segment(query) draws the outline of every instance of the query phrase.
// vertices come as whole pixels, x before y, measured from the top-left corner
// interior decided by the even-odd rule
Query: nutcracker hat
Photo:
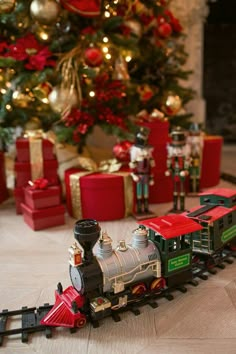
[[[200,132],[199,124],[195,122],[191,123],[191,124],[189,128],[189,134],[193,136],[197,136],[200,135],[201,131]]]
[[[185,145],[186,141],[186,133],[182,128],[178,126],[173,129],[170,134],[171,138],[171,144],[175,146],[181,146]]]
[[[137,133],[136,132],[135,141],[135,146],[140,146],[142,147],[147,145],[149,133],[149,129],[145,127],[140,127]]]

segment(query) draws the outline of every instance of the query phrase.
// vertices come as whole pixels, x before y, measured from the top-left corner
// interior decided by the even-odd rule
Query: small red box
[[[1,150],[0,152],[0,203],[7,199],[8,197],[8,192],[6,184],[5,164],[5,159],[4,154]]]
[[[207,188],[215,186],[219,183],[220,179],[221,157],[223,138],[219,136],[204,136],[204,141],[201,172],[200,184],[200,188]]]
[[[22,202],[21,207],[22,211],[25,223],[26,223],[34,230],[40,230],[55,226],[57,226],[65,224],[65,207],[62,205],[60,205],[49,208],[35,210],[30,208],[30,207],[23,203]]]
[[[16,213],[18,214],[22,214],[21,205],[21,203],[23,203],[25,199],[24,198],[24,188],[22,187],[17,187],[15,188],[14,189],[14,193],[13,191],[15,201]]]
[[[29,187],[24,188],[25,202],[25,204],[33,209],[39,209],[52,207],[60,204],[61,202],[61,190],[60,186],[50,186],[46,189],[33,189]]]
[[[132,212],[133,204],[132,180],[128,172],[124,172],[124,176],[119,175],[119,172],[111,174],[101,173],[86,173],[76,168],[72,168],[65,171],[66,198],[69,214],[77,218],[93,218],[99,221],[114,220],[123,218]],[[75,182],[77,193],[73,193],[70,176],[80,173],[84,173],[85,175],[78,178]],[[127,202],[127,196],[125,188],[129,189],[130,197]]]
[[[18,138],[16,141],[16,157],[17,161],[22,162],[30,162],[30,140],[27,138]],[[42,153],[43,159],[47,160],[51,160],[55,159],[54,148],[54,144],[50,141],[46,139],[41,139],[42,141]]]
[[[32,180],[31,169],[31,164],[28,162],[20,162],[16,161],[14,166],[16,175],[16,187],[22,187],[27,185],[29,180]],[[57,170],[58,166],[58,162],[55,158],[54,160],[44,160],[43,163],[43,177],[49,180],[49,181],[53,183],[57,183],[58,179]],[[40,177],[39,175],[37,178]]]

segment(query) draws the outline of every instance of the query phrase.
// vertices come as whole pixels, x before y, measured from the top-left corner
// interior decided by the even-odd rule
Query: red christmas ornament
[[[118,160],[122,162],[129,162],[130,158],[130,149],[133,144],[133,143],[127,140],[120,142],[113,146],[113,153],[114,155],[117,159]]]
[[[172,28],[170,24],[166,22],[163,23],[158,26],[158,33],[162,38],[166,38],[170,36],[172,32]]]
[[[101,0],[60,0],[62,6],[71,12],[76,13],[82,16],[87,17],[95,17],[100,15],[101,11]]]
[[[88,66],[93,67],[99,66],[102,64],[103,60],[103,54],[100,48],[95,47],[91,47],[86,49],[84,54],[85,60],[85,62]]]

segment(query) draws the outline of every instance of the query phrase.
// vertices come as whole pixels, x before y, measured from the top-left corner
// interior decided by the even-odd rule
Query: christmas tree
[[[155,112],[154,116],[169,117],[171,124],[185,125],[189,116],[182,108],[193,96],[193,91],[180,85],[181,79],[187,79],[190,73],[183,69],[187,56],[184,50],[184,29],[170,9],[170,1],[164,0],[54,0],[2,0],[0,6],[0,136],[7,138],[9,129],[19,126],[23,128],[40,127],[45,130],[52,129],[56,132],[60,140],[82,146],[86,143],[86,138],[97,124],[106,132],[122,138],[132,133],[141,112]]]

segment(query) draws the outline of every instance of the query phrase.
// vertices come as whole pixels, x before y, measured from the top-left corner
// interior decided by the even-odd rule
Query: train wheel
[[[139,283],[141,284],[138,284],[132,287],[132,294],[139,295],[140,295],[146,292],[147,289],[144,283]]]
[[[75,323],[75,327],[80,328],[84,327],[86,323],[86,318],[82,318],[78,319]]]
[[[157,278],[159,279],[154,279],[151,284],[150,289],[153,290],[160,290],[164,288],[165,286],[165,279],[163,278]]]

